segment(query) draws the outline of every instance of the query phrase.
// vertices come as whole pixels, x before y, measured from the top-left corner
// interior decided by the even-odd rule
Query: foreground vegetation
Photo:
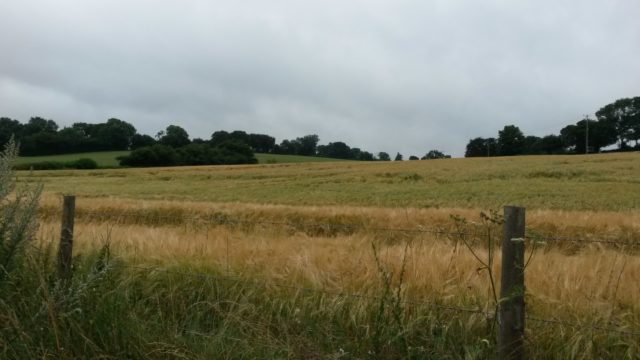
[[[500,238],[500,226],[478,218],[479,209],[496,208],[509,201],[527,206],[528,233],[590,240],[607,238],[640,245],[640,212],[634,199],[640,165],[637,154],[599,156],[421,161],[368,164],[360,163],[293,164],[159,169],[126,169],[21,173],[22,186],[43,182],[46,190],[39,204],[40,228],[24,227],[31,236],[2,238],[28,240],[11,262],[4,262],[0,288],[0,358],[434,358],[487,359],[495,355],[495,302],[488,273],[464,244],[469,244],[481,259],[488,258],[487,231]],[[635,334],[640,330],[639,290],[635,276],[640,270],[637,248],[594,243],[548,242],[537,246],[526,271],[527,314],[536,319],[553,319],[562,323],[527,321],[527,350],[530,358],[637,358],[640,352],[636,336],[601,329],[606,327]],[[74,275],[70,284],[58,281],[53,254],[59,234],[59,194],[71,191],[79,195],[76,214]],[[471,220],[460,233],[450,214]],[[491,269],[496,279],[500,273],[498,254]]]

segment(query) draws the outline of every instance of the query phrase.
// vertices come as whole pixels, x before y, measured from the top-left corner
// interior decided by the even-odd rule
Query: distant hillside
[[[18,157],[17,163],[20,164],[34,163],[47,161],[66,162],[77,160],[81,158],[90,158],[96,161],[101,168],[112,168],[119,167],[119,163],[116,159],[117,157],[129,154],[129,151],[111,151],[107,152],[96,152],[41,156]],[[349,160],[331,158],[289,155],[270,154],[256,153],[255,155],[260,164],[281,163],[296,163],[319,162],[351,161]]]

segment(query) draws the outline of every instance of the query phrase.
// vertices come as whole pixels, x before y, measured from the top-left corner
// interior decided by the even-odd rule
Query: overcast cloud
[[[281,140],[316,132],[323,143],[339,141],[371,151],[423,155],[432,148],[460,157],[470,137],[493,136],[506,124],[516,124],[527,134],[542,136],[554,132],[620,97],[640,96],[640,2],[635,0],[531,1],[464,0],[412,1],[355,0],[351,1],[257,0],[214,1],[166,0],[76,0],[40,1],[0,1],[0,115],[25,121],[36,115],[53,119],[63,126],[78,122],[102,122],[113,116],[134,124],[140,132],[153,134],[171,124],[181,125],[194,137],[208,138],[214,130],[241,130],[270,134]]]

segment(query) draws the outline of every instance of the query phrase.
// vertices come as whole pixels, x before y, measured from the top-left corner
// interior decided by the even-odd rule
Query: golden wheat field
[[[527,207],[527,233],[533,236],[553,237],[563,241],[548,240],[527,251],[532,257],[526,269],[528,313],[543,318],[566,319],[581,323],[614,323],[623,328],[638,329],[640,322],[640,288],[637,282],[640,265],[638,247],[586,241],[600,240],[640,244],[640,154],[567,156],[411,161],[400,163],[340,163],[88,171],[67,171],[21,174],[23,181],[44,183],[45,194],[41,203],[40,238],[54,241],[59,233],[60,193],[78,194],[75,252],[80,253],[108,241],[116,254],[139,265],[180,266],[196,271],[215,268],[230,275],[255,276],[287,284],[340,292],[371,293],[379,286],[380,274],[374,251],[383,267],[397,276],[406,267],[401,286],[407,298],[416,301],[426,300],[461,306],[490,307],[492,295],[490,277],[464,243],[468,242],[483,261],[488,256],[487,227],[481,224],[479,213],[510,203]],[[467,218],[465,242],[457,233],[451,215]],[[494,250],[494,277],[499,280],[500,254]],[[492,228],[494,239],[499,239],[500,226]]]

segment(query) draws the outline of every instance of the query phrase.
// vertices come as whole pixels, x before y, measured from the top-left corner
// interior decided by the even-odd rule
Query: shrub
[[[168,146],[158,144],[148,147],[144,147],[134,150],[127,156],[123,156],[118,158],[120,165],[124,166],[139,167],[166,166],[173,166],[179,164],[178,154],[174,149]]]
[[[170,147],[163,145],[156,145],[137,149],[131,152],[129,156],[119,157],[120,164],[124,166],[140,167],[149,166],[199,165],[206,165],[253,164],[257,162],[252,149],[247,144],[234,140],[228,140],[214,147],[204,143],[191,144],[181,147],[176,150]]]
[[[21,164],[14,165],[12,169],[19,170],[59,170],[65,168],[65,163],[56,161],[44,161],[40,162],[37,162]]]
[[[82,158],[77,160],[70,162],[66,164],[66,167],[70,168],[79,169],[94,169],[98,168],[98,164],[95,160],[88,158]]]
[[[17,155],[17,147],[11,139],[6,146],[4,152],[0,153],[0,293],[2,293],[7,281],[14,272],[19,272],[23,266],[25,261],[23,254],[28,244],[35,236],[36,226],[36,212],[42,187],[31,189],[16,189],[15,182],[15,176],[12,170],[12,163]]]

